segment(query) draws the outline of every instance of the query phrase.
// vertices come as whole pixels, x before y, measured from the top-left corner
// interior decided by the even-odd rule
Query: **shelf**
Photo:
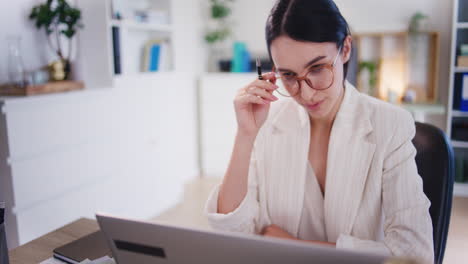
[[[459,183],[455,182],[454,184],[453,195],[455,196],[464,197],[468,197],[468,183]]]
[[[461,111],[457,110],[453,110],[452,113],[452,117],[468,117],[468,112]]]
[[[468,148],[468,142],[460,141],[452,140],[451,142],[453,147],[456,148]]]
[[[456,67],[455,70],[456,73],[464,73],[464,72],[468,73],[468,67]]]
[[[457,28],[460,29],[468,29],[468,22],[461,22],[457,23]]]
[[[155,31],[161,32],[165,32],[169,33],[172,32],[172,26],[167,24],[159,24],[151,23],[139,22],[128,20],[112,20],[110,25],[133,30]]]
[[[407,110],[411,112],[421,112],[427,114],[445,114],[445,106],[440,104],[422,103],[415,103],[413,104],[404,103],[398,105],[400,106]]]

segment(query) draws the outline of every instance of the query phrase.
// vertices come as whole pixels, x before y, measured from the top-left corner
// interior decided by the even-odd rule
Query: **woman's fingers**
[[[253,86],[250,86],[246,88],[246,93],[261,97],[263,99],[274,101],[278,100],[278,98],[276,96],[272,95],[272,92],[268,92],[267,90],[257,87]]]
[[[266,73],[262,74],[262,80],[264,81],[268,81],[273,84],[277,83],[276,82],[276,74],[273,72],[268,72],[270,73]]]
[[[241,97],[241,101],[243,101],[243,103],[262,104],[262,105],[267,104],[271,101],[263,99],[261,97],[251,94],[245,94],[245,95]]]
[[[256,81],[252,82],[250,86],[255,86],[269,91],[273,91],[279,88],[278,86],[273,83],[263,80],[254,80]]]

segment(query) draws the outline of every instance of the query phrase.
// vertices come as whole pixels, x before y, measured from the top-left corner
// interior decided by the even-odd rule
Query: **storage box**
[[[460,67],[468,67],[468,56],[458,56],[457,61],[457,66]]]
[[[460,46],[460,52],[462,56],[468,56],[468,44],[464,44]]]

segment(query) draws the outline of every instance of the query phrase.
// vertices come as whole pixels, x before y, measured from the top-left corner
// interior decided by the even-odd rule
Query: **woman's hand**
[[[276,96],[272,95],[273,91],[278,88],[275,84],[276,78],[274,73],[262,74],[263,80],[255,80],[244,88],[240,89],[234,100],[234,104],[238,126],[238,132],[245,135],[256,136],[259,130],[267,118],[271,102],[278,100]]]
[[[334,243],[320,241],[306,240],[301,240],[291,235],[287,232],[281,228],[276,225],[273,224],[266,227],[262,229],[261,235],[263,236],[279,238],[294,240],[298,241],[302,241],[318,245],[325,246],[334,247],[337,245]]]
[[[266,226],[262,231],[261,234],[263,236],[288,239],[295,240],[299,240],[278,226],[273,224],[273,225]]]

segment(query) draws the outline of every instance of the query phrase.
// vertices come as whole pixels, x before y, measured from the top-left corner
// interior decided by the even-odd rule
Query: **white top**
[[[416,150],[411,141],[415,134],[415,124],[411,114],[405,110],[360,93],[350,84],[346,82],[344,98],[335,118],[329,140],[326,176],[325,196],[321,204],[315,197],[310,198],[313,202],[303,201],[309,198],[307,194],[316,195],[321,192],[308,192],[306,186],[319,186],[307,184],[306,179],[313,179],[307,169],[310,140],[310,121],[307,111],[292,99],[284,99],[272,104],[267,120],[257,135],[248,172],[248,189],[245,198],[235,210],[227,214],[217,214],[217,205],[219,186],[214,189],[206,203],[206,213],[210,224],[215,229],[235,232],[258,233],[265,227],[272,224],[277,225],[295,237],[320,237],[340,248],[359,251],[369,251],[373,253],[420,258],[422,263],[433,263],[432,225],[429,211],[430,203],[423,191],[421,178],[418,174],[415,160]],[[322,207],[324,224],[321,229],[314,213]]]
[[[309,161],[308,163],[307,170],[305,182],[304,203],[298,234],[298,238],[304,240],[327,241],[325,225],[324,218],[324,198],[317,179],[313,169]]]

